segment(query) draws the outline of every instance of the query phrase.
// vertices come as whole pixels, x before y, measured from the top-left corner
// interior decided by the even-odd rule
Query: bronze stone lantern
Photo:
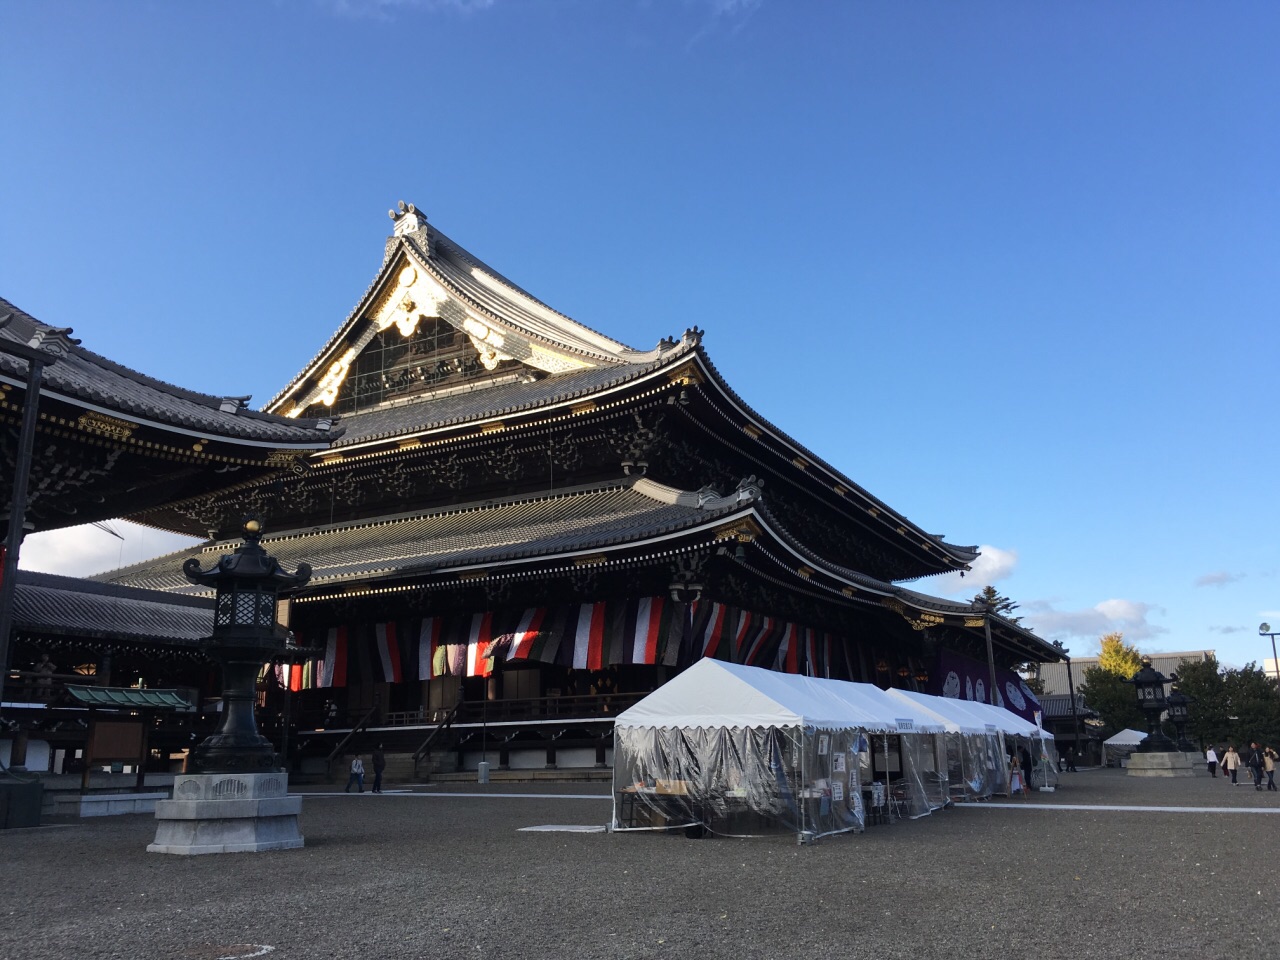
[[[1146,716],[1149,729],[1148,736],[1137,748],[1138,752],[1172,752],[1176,745],[1161,731],[1160,718],[1166,707],[1165,684],[1176,677],[1171,678],[1154,669],[1150,657],[1142,657],[1142,667],[1131,680],[1126,681],[1134,686],[1138,707]]]
[[[216,589],[213,633],[206,645],[207,655],[223,668],[223,709],[220,729],[195,747],[187,762],[187,773],[264,773],[282,769],[270,741],[258,733],[254,711],[256,703],[256,681],[262,665],[283,652],[290,634],[275,621],[278,594],[304,586],[310,579],[311,567],[303,562],[292,575],[260,547],[262,524],[252,517],[244,525],[244,543],[232,554],[224,555],[211,570],[201,571],[199,560],[191,557],[183,564],[183,572],[192,583]]]
[[[1170,719],[1174,726],[1177,736],[1176,748],[1185,752],[1190,752],[1197,749],[1186,739],[1186,729],[1189,719],[1189,705],[1193,700],[1175,686],[1166,699]]]

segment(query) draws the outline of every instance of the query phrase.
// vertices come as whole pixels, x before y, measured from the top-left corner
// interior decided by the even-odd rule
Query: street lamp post
[[[1270,637],[1273,649],[1273,670],[1275,674],[1277,685],[1280,686],[1280,661],[1277,660],[1276,649],[1276,636],[1280,631],[1272,631],[1270,623],[1264,622],[1259,625],[1259,635]]]

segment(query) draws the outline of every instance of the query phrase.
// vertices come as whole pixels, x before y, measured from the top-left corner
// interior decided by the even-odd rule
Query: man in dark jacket
[[[382,779],[386,764],[385,754],[381,743],[374,750],[372,754],[372,761],[374,773],[374,779],[372,793],[382,793]]]
[[[1244,759],[1246,764],[1249,768],[1254,781],[1255,789],[1262,791],[1262,773],[1264,762],[1262,750],[1257,741],[1251,741],[1249,750]]]

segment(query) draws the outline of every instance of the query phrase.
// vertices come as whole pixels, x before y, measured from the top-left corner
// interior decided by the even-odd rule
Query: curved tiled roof
[[[238,440],[278,446],[325,447],[338,433],[319,428],[316,420],[291,420],[242,408],[233,413],[220,410],[224,398],[197,393],[141,374],[78,346],[71,346],[67,355],[45,368],[42,395],[60,397],[72,403],[100,407],[127,419],[142,420],[190,431],[209,439]],[[38,329],[53,330],[6,300],[0,298],[0,315],[11,313],[14,320],[0,331],[0,338],[27,344]],[[0,372],[25,382],[27,363],[24,359],[0,352]]]
[[[614,363],[640,352],[552,309],[503,276],[433,227],[431,231],[432,257],[425,258],[438,266],[438,278],[445,281],[467,300],[499,318],[504,319],[540,339],[555,342],[602,360]],[[425,263],[416,247],[412,250]]]
[[[686,344],[651,362],[591,368],[530,381],[502,383],[436,397],[387,405],[343,417],[338,421],[344,431],[343,438],[333,446],[338,449],[355,443],[485,419],[490,419],[570,401],[621,385],[659,369],[689,352]]]
[[[422,219],[430,251],[425,251],[408,235],[391,238],[381,268],[345,320],[305,366],[263,409],[273,409],[298,388],[353,330],[378,291],[390,282],[400,254],[423,269],[460,303],[486,317],[490,322],[566,353],[584,358],[592,366],[648,363],[668,353],[673,344],[666,340],[650,351],[637,350],[611,338],[547,306]]]
[[[914,529],[921,539],[937,545],[961,562],[967,563],[977,558],[979,552],[977,546],[964,546],[948,543],[941,536],[927,533],[905,517],[867,491],[758,413],[731,387],[712,362],[705,349],[699,345],[697,353],[706,370],[720,391],[751,420],[808,462],[820,468],[842,486],[854,492],[880,510]]]
[[[304,561],[312,565],[312,586],[351,579],[372,580],[391,575],[532,559],[628,544],[694,527],[736,509],[739,501],[734,497],[712,499],[672,490],[642,479],[574,489],[560,494],[518,498],[402,516],[371,523],[342,525],[263,538],[263,547],[287,567]],[[223,542],[173,554],[94,578],[157,590],[195,592],[201,590],[187,581],[180,568],[185,557],[197,555],[205,565],[232,549],[235,542]]]
[[[213,602],[210,598],[182,596],[118,584],[20,570],[17,574],[14,607],[14,630],[26,633],[44,633],[125,640],[140,638],[195,644],[210,636],[213,624]]]

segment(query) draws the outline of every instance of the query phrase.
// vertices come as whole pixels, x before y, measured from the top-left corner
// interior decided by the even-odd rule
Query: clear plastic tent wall
[[[857,762],[849,762],[860,736],[857,730],[807,727],[619,727],[615,729],[615,802],[613,828],[618,831],[686,827],[731,836],[751,836],[788,831],[805,840],[864,827],[865,819]]]
[[[948,794],[944,726],[926,711],[892,699],[872,685],[802,677],[703,659],[623,714],[615,722],[614,830],[704,827],[725,835],[750,835],[787,830],[803,839],[864,827],[867,802],[875,802],[879,811],[899,816],[922,816],[946,804]]]
[[[615,724],[614,830],[663,829],[682,826],[741,836],[787,831],[804,840],[864,827],[865,815],[859,759],[872,734],[897,732],[858,691],[839,691],[828,682],[703,659],[619,716]]]
[[[946,758],[945,725],[936,715],[917,703],[892,697],[889,692],[869,684],[817,679],[818,684],[827,685],[842,693],[861,697],[880,716],[892,719],[897,736],[877,738],[886,754],[874,782],[882,783],[886,790],[891,815],[914,818],[924,816],[947,805],[949,791]],[[894,770],[894,759],[898,760],[898,770]],[[877,788],[872,796],[880,795]]]
[[[946,776],[947,799],[964,801],[988,799],[998,791],[1003,770],[997,759],[1004,755],[1000,732],[971,713],[955,706],[958,701],[897,689],[886,691],[887,695],[927,711],[944,725],[942,761]]]

